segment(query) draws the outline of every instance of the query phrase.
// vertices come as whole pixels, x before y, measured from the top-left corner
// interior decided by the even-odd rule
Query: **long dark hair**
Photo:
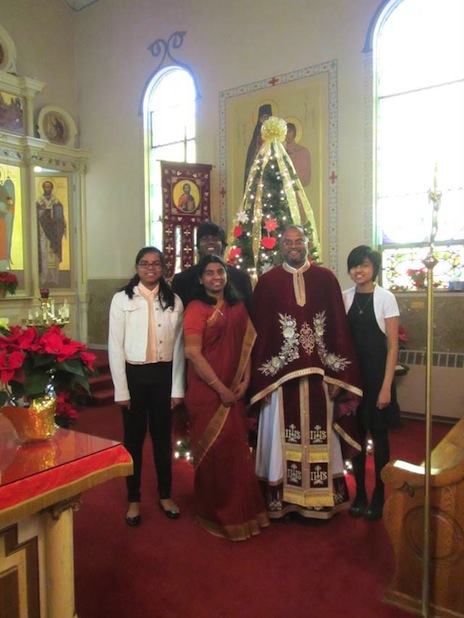
[[[174,294],[165,279],[163,274],[159,281],[159,287],[158,296],[162,309],[173,308],[175,303],[175,299]],[[151,246],[140,249],[135,258],[135,262],[136,268],[146,253],[156,253],[160,259],[164,273],[165,265],[165,260],[161,251],[158,248]],[[126,285],[121,288],[120,291],[124,291],[131,300],[135,291],[132,289],[139,284],[140,278],[137,272],[129,281]]]
[[[224,299],[231,307],[243,299],[234,286],[229,280],[228,270],[225,262],[219,255],[209,254],[201,259],[199,263],[197,272],[199,277],[202,277],[207,266],[212,263],[218,263],[222,265],[227,275],[227,282],[223,290]],[[217,299],[208,295],[203,285],[199,285],[198,290],[195,294],[194,299],[200,300],[202,302],[209,305],[213,305],[217,304]]]

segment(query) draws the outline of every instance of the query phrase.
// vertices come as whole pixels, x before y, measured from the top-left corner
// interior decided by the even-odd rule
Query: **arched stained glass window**
[[[146,159],[146,190],[148,243],[163,248],[162,203],[160,161],[183,162],[196,163],[195,124],[196,100],[196,90],[194,81],[190,72],[180,67],[172,66],[157,73],[146,89],[143,112],[144,118],[145,151]]]
[[[383,285],[398,290],[415,290],[423,288],[425,268],[422,262],[428,251],[432,226],[432,206],[427,192],[436,185],[442,194],[438,220],[438,229],[434,245],[438,263],[434,270],[435,285],[439,289],[453,289],[458,281],[464,281],[464,40],[461,31],[464,20],[464,2],[460,0],[394,0],[388,4],[379,19],[374,37],[374,61],[376,116],[376,219],[377,241],[383,252]]]

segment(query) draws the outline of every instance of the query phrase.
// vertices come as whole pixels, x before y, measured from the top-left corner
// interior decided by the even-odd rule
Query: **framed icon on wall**
[[[38,129],[40,138],[45,139],[54,144],[73,147],[77,133],[76,125],[70,114],[62,108],[50,105],[45,107],[40,111],[38,119]]]

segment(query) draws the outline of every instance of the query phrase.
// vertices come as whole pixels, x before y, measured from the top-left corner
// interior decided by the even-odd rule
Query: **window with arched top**
[[[145,93],[143,109],[145,146],[145,174],[148,238],[148,244],[163,248],[162,201],[160,161],[196,163],[196,132],[195,123],[196,101],[196,90],[194,80],[190,72],[178,66],[171,66],[158,72],[149,83]]]
[[[461,32],[464,21],[464,2],[460,0],[391,0],[379,16],[374,33],[373,44],[375,100],[375,172],[376,240],[383,253],[383,284],[391,289],[411,291],[425,288],[425,268],[422,261],[429,251],[432,226],[432,204],[428,191],[437,189],[441,194],[434,248],[438,262],[433,271],[435,288],[440,289],[461,289],[464,285],[464,40]]]

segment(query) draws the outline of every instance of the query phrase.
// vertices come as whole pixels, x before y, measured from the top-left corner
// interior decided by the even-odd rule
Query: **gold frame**
[[[312,179],[305,189],[315,216],[322,248],[322,260],[336,271],[337,265],[337,220],[338,202],[337,179],[338,122],[337,81],[337,65],[336,60],[220,92],[220,144],[219,195],[221,224],[228,230],[233,223],[234,215],[239,210],[243,197],[244,171],[247,148],[255,126],[259,107],[264,104],[271,104],[273,114],[297,125],[297,136],[301,135],[300,144],[309,149],[311,155]]]

